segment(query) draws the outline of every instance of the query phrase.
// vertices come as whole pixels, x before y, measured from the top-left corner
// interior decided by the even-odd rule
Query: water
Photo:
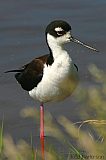
[[[93,46],[99,50],[101,54],[95,53],[80,46],[73,44],[67,46],[71,53],[73,59],[78,66],[79,70],[79,75],[82,82],[87,85],[92,83],[89,78],[87,69],[88,65],[93,63],[105,71],[106,69],[106,56],[105,52],[106,48],[106,36],[105,32],[106,28],[106,0],[91,0],[87,1],[83,0],[77,1],[79,0],[59,0],[47,1],[23,0],[15,1],[17,0],[1,0],[0,3],[0,92],[0,119],[1,121],[4,115],[4,119],[5,133],[11,134],[15,140],[19,140],[20,138],[29,139],[31,133],[35,136],[39,136],[39,125],[34,122],[30,119],[24,119],[20,117],[20,110],[26,106],[30,106],[39,108],[39,103],[33,101],[28,95],[16,82],[13,75],[11,74],[4,75],[3,72],[10,69],[15,69],[19,67],[33,59],[35,57],[47,53],[48,51],[45,41],[45,33],[44,35],[45,28],[50,21],[57,19],[62,19],[68,21],[72,26],[72,32],[75,37]],[[73,98],[69,98],[64,102],[57,104],[47,104],[46,109],[50,111],[55,118],[62,114],[74,121],[78,121],[78,112],[81,111],[78,106],[77,102],[73,101]]]

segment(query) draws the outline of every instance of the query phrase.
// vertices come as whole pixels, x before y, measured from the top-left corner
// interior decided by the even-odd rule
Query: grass
[[[96,87],[94,86],[90,86],[90,87],[86,89],[81,86],[76,94],[76,99],[81,106],[83,108],[81,113],[79,113],[80,119],[80,121],[74,123],[72,122],[67,118],[63,116],[62,115],[57,118],[57,123],[53,122],[53,118],[49,112],[46,112],[45,119],[45,128],[47,135],[51,137],[57,141],[63,146],[67,148],[68,148],[68,154],[67,156],[58,152],[52,144],[47,144],[46,142],[45,152],[46,160],[73,160],[78,159],[82,160],[91,159],[97,160],[98,159],[105,160],[106,158],[106,151],[105,153],[106,145],[106,78],[105,73],[104,73],[98,69],[95,65],[91,65],[93,66],[90,66],[89,71],[92,77],[92,80],[96,83]],[[40,150],[38,147],[36,150],[33,140],[33,136],[31,135],[31,140],[30,144],[29,144],[23,140],[21,140],[15,144],[11,136],[4,136],[4,125],[2,120],[0,130],[0,160],[41,160],[40,154]],[[33,108],[29,107],[24,109],[21,114],[22,114],[24,118],[31,117],[39,121],[39,112],[37,109],[35,113],[35,110]],[[92,129],[98,136],[97,138],[91,133]],[[71,142],[73,141],[74,143]]]
[[[3,125],[3,121],[2,121],[0,129],[0,157],[1,157],[3,150],[3,130],[4,126]]]

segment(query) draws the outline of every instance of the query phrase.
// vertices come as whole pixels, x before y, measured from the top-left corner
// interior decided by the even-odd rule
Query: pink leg
[[[42,103],[40,106],[40,136],[41,148],[41,152],[42,160],[44,160],[44,107]]]

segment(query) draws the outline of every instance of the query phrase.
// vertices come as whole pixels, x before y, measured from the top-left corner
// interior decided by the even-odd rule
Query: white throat
[[[64,43],[62,43],[61,39],[53,37],[52,35],[48,34],[47,35],[47,41],[50,48],[52,52],[54,59],[58,58],[59,56],[63,54],[67,54],[67,52],[64,48]]]

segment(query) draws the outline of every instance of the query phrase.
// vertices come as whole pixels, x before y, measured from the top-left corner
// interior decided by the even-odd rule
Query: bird
[[[72,33],[72,29],[70,24],[63,20],[54,20],[47,25],[45,32],[46,42],[48,47],[49,53],[34,59],[30,62],[20,68],[19,69],[6,71],[5,73],[14,72],[15,72],[15,77],[17,81],[21,86],[24,90],[28,91],[30,96],[35,100],[39,101],[41,105],[40,104],[41,117],[40,138],[43,139],[42,147],[44,148],[44,104],[48,102],[56,102],[61,101],[65,99],[71,95],[77,86],[79,82],[78,68],[76,64],[73,61],[70,55],[66,49],[64,44],[68,43],[73,42],[81,45],[87,48],[97,52],[98,50],[84,43],[73,37]],[[44,157],[44,153],[42,153],[43,155]]]

